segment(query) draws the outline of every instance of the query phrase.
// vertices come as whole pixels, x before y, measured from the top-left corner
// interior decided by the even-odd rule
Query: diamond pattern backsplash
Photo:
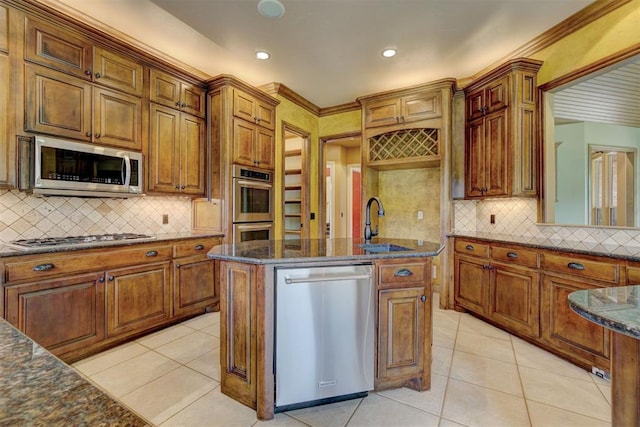
[[[126,199],[110,199],[63,197],[37,197],[13,190],[0,190],[0,244],[19,239],[111,233],[131,233],[154,234],[190,232],[191,228],[191,200],[183,197],[138,197]],[[162,214],[169,214],[169,223],[162,225]]]
[[[474,232],[517,236],[526,237],[540,237],[562,242],[579,242],[587,244],[594,244],[615,245],[633,247],[640,247],[640,230],[636,229],[616,228],[611,227],[552,225],[537,224],[537,201],[533,199],[525,199],[513,198],[509,199],[491,199],[478,201],[466,200],[454,200],[454,233]],[[496,219],[495,224],[490,224],[490,217],[493,213]]]

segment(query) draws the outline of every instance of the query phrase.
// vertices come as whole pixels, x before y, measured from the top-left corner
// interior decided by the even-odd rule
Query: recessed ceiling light
[[[284,5],[278,0],[260,0],[257,6],[260,14],[266,17],[271,18],[279,18],[283,16],[285,12]]]
[[[259,51],[257,52],[256,53],[256,58],[262,60],[266,60],[270,58],[270,54],[268,52],[264,51]]]
[[[397,54],[397,50],[392,48],[387,48],[389,49],[384,49],[382,52],[382,56],[388,58],[395,56]]]

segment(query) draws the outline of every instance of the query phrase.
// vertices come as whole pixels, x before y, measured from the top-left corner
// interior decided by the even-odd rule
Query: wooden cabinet
[[[173,280],[173,316],[182,316],[201,312],[206,308],[215,309],[219,307],[219,284],[216,279],[215,270],[215,262],[207,257],[207,252],[214,246],[220,244],[220,238],[200,239],[174,245]]]
[[[49,280],[38,280],[4,287],[4,295],[7,320],[38,343],[56,355],[62,355],[69,352],[81,350],[104,339],[105,335],[105,284],[103,273],[89,273]]]
[[[26,130],[104,144],[137,151],[141,150],[142,128],[142,101],[137,97],[93,85],[87,82],[50,69],[33,65],[25,65],[26,89]]]
[[[146,265],[112,270],[106,272],[107,283],[106,288],[107,328],[107,335],[111,337],[123,334],[130,334],[154,327],[164,323],[170,318],[171,294],[170,261]]]
[[[151,69],[150,74],[151,85],[150,94],[150,101],[160,104],[200,117],[205,117],[205,90],[197,85],[190,83],[155,69]]]
[[[25,25],[25,60],[32,62],[73,75],[83,80],[92,82],[138,96],[143,96],[143,65],[131,58],[95,45],[91,40],[79,34],[66,29],[61,26],[49,24],[31,17],[27,17]]]
[[[205,145],[205,123],[203,119],[161,105],[151,104],[151,113],[150,120],[151,126],[148,159],[148,190],[152,192],[179,193],[197,196],[205,194],[205,174],[206,170]]]
[[[430,389],[431,343],[431,283],[429,273],[430,261],[423,259],[377,260],[376,265],[378,273],[378,327],[377,350],[376,390],[404,386],[420,391]]]
[[[0,5],[0,52],[8,52],[9,38],[9,20],[8,22],[9,13],[8,8],[3,5]]]
[[[14,139],[10,134],[9,128],[10,124],[9,120],[11,108],[9,98],[11,89],[10,85],[9,70],[9,57],[0,51],[0,188],[13,186],[15,181],[15,163],[13,159],[15,158]],[[2,17],[0,12],[0,23]],[[4,10],[0,6],[0,11]]]
[[[234,116],[255,124],[267,129],[274,130],[275,128],[275,107],[270,103],[265,102],[246,92],[236,88],[233,89],[233,114]]]
[[[538,157],[536,119],[537,112],[536,99],[536,74],[542,62],[526,59],[515,59],[481,77],[465,88],[466,105],[465,172],[465,198],[474,198],[509,196],[537,196]]]
[[[390,126],[440,117],[442,113],[441,109],[441,94],[437,92],[426,91],[398,97],[391,97],[372,101],[364,104],[364,126],[368,128],[382,126]]]
[[[274,140],[275,136],[273,131],[252,123],[241,120],[234,119],[233,124],[233,163],[243,165],[257,167],[264,169],[274,169],[274,155],[275,147]]]

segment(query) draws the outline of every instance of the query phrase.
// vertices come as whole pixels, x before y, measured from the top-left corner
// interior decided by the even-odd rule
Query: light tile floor
[[[444,426],[536,426],[563,427],[610,426],[610,384],[555,356],[467,314],[438,309],[437,295],[434,295],[432,389],[421,393],[406,388],[372,393],[365,398],[277,414],[274,420],[267,422],[257,421],[254,411],[222,394],[220,390],[219,341],[219,313],[206,314],[75,363],[74,367],[103,389],[157,426]]]

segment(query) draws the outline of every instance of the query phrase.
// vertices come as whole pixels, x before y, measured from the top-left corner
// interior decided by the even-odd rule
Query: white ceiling
[[[258,0],[38,0],[50,4],[60,4],[125,34],[208,75],[231,74],[256,86],[278,81],[320,107],[328,107],[351,102],[360,96],[445,78],[466,78],[492,64],[591,3],[591,0],[281,0],[287,10],[281,19],[261,17],[257,9]],[[400,52],[392,60],[380,56],[382,48],[394,46]],[[259,48],[269,51],[273,57],[267,61],[255,60],[255,53]]]

